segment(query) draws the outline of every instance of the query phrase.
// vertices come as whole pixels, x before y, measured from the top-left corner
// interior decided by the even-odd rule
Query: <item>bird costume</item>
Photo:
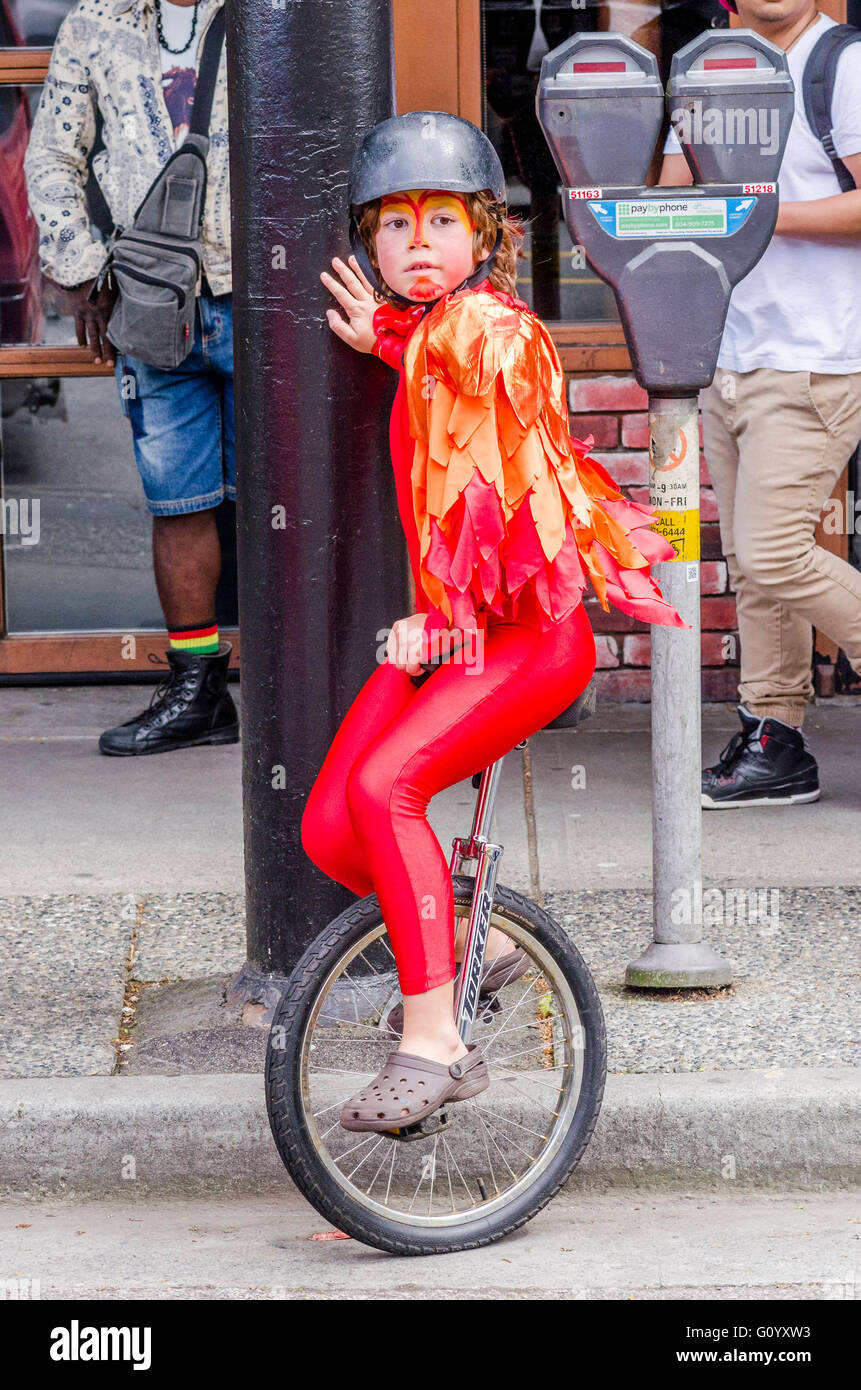
[[[674,558],[671,545],[651,528],[656,516],[649,509],[625,498],[606,471],[587,453],[592,440],[576,441],[569,432],[563,371],[549,331],[522,301],[485,283],[440,299],[430,311],[383,306],[374,315],[375,354],[402,372],[392,416],[390,439],[402,522],[407,536],[419,607],[431,615],[426,627],[485,628],[490,614],[513,619],[527,607],[544,631],[580,604],[588,578],[604,610],[612,603],[626,614],[649,622],[685,626],[677,611],[664,600],[649,570],[652,563]]]

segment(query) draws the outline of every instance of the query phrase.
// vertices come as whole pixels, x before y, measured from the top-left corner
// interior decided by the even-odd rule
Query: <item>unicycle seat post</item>
[[[504,761],[504,756],[491,764],[472,779],[478,793],[475,804],[471,830],[468,838],[457,836],[452,841],[453,850],[450,865],[452,875],[462,872],[463,860],[476,860],[481,845],[486,843],[489,834],[499,782]],[[520,749],[525,746],[527,740],[523,740],[515,746]]]

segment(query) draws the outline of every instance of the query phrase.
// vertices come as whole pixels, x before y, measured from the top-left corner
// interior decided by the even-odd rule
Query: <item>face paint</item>
[[[474,226],[462,195],[446,191],[416,189],[388,195],[382,199],[376,245],[381,272],[389,285],[398,292],[418,302],[434,300],[453,289],[472,273],[474,266],[473,239]]]
[[[404,193],[388,195],[382,199],[380,211],[381,219],[386,213],[395,212],[409,218],[411,232],[410,247],[427,245],[425,225],[435,213],[443,212],[456,218],[470,234],[474,231],[474,226],[470,219],[464,198],[457,193],[429,190],[411,190]]]

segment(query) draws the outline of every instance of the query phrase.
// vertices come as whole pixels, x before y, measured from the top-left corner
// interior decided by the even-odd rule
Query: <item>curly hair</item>
[[[513,295],[515,291],[519,248],[524,236],[524,225],[517,219],[508,215],[504,205],[484,191],[461,194],[474,227],[473,250],[477,269],[479,253],[484,249],[492,250],[501,224],[502,239],[492,268],[487,278],[492,287]],[[382,293],[375,291],[375,297],[382,302],[398,303],[398,299],[385,283],[380,274],[375,244],[375,236],[379,226],[381,199],[377,198],[363,205],[358,220],[358,229],[369,258],[383,286]]]

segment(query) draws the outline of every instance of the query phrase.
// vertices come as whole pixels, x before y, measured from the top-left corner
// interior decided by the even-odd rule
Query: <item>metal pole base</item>
[[[689,943],[664,943],[654,942],[626,969],[625,984],[630,987],[668,989],[691,987],[718,987],[730,984],[732,980],[732,966],[725,961],[705,942]]]
[[[270,1027],[276,1010],[287,983],[287,977],[253,970],[246,962],[230,979],[226,988],[226,1003],[236,1006],[250,1004],[263,1005],[264,1013],[256,1018],[254,1027]]]

